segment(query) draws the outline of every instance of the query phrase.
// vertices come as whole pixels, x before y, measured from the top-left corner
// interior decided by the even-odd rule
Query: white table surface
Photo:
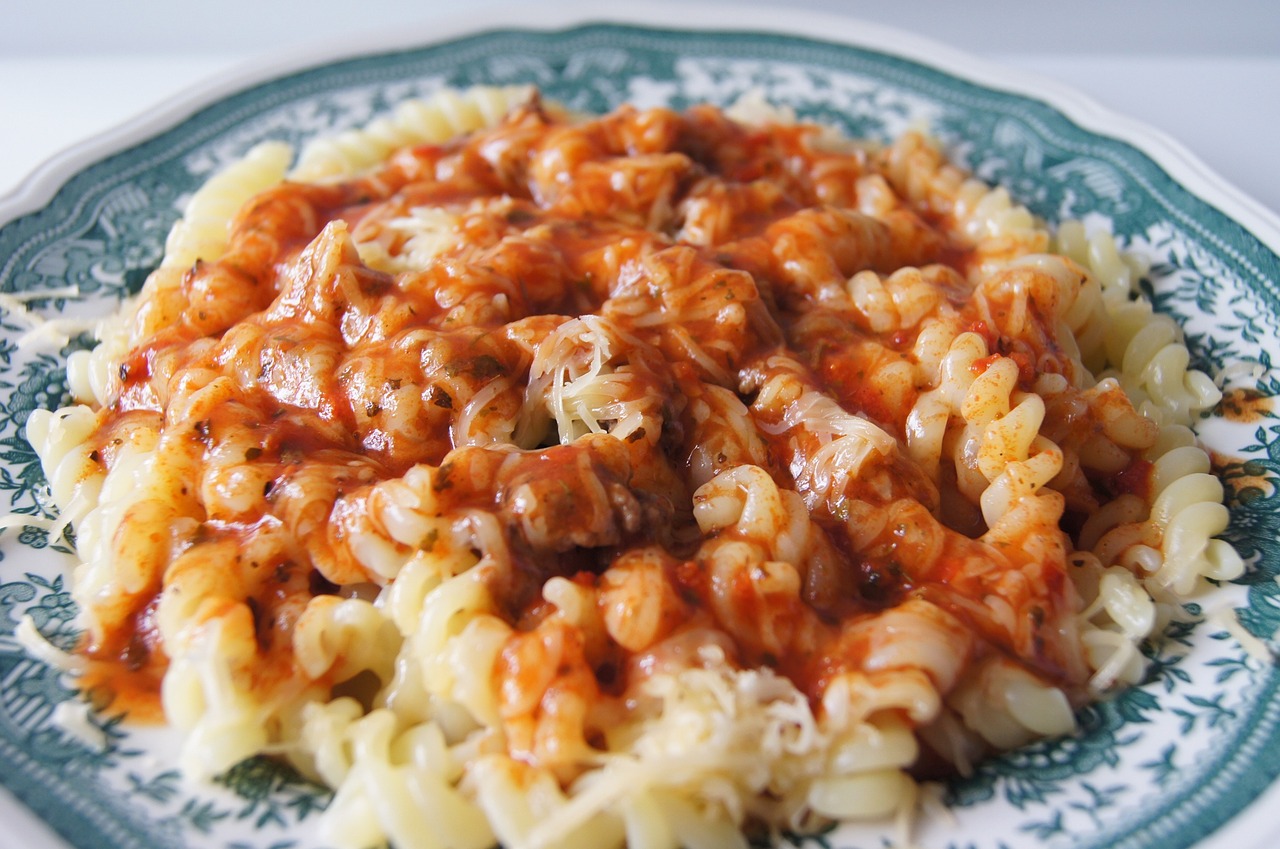
[[[1039,54],[1012,50],[983,51],[984,57],[1018,72],[1031,73],[1073,87],[1104,106],[1153,127],[1183,145],[1208,166],[1274,214],[1280,211],[1280,170],[1275,139],[1280,138],[1280,112],[1275,93],[1280,90],[1280,45],[1266,50],[1267,40],[1256,38],[1238,55],[1215,40],[1203,52],[1163,51],[1118,52],[1113,41],[1102,46],[1060,38]],[[197,84],[263,58],[260,44],[218,50],[205,43],[186,53],[141,50],[65,53],[35,36],[23,50],[0,49],[0,197],[12,191],[45,160],[64,149],[112,128]],[[4,845],[44,847],[65,845],[0,787]],[[1280,789],[1267,793],[1268,803],[1280,802]],[[952,43],[963,50],[985,44]]]

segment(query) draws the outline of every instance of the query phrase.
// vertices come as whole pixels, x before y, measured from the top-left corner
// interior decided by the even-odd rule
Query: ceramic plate
[[[1274,664],[1255,659],[1220,624],[1219,614],[1236,610],[1243,626],[1266,643],[1280,626],[1280,419],[1274,409],[1280,376],[1270,368],[1280,349],[1280,223],[1212,176],[1178,147],[1051,84],[1016,81],[997,69],[905,35],[840,19],[810,17],[737,14],[731,31],[709,11],[682,5],[678,19],[654,9],[634,10],[627,22],[593,23],[566,13],[504,22],[502,28],[441,30],[391,47],[353,48],[216,83],[53,162],[0,208],[0,292],[26,294],[38,315],[103,313],[140,284],[160,257],[165,235],[187,195],[214,171],[268,136],[295,142],[367,122],[401,100],[449,85],[532,83],[578,110],[603,111],[628,101],[641,105],[731,102],[749,89],[860,136],[888,137],[923,122],[982,178],[1005,185],[1018,199],[1051,221],[1073,216],[1113,230],[1127,248],[1151,259],[1150,295],[1184,325],[1196,366],[1227,378],[1225,403],[1200,428],[1226,480],[1232,520],[1227,536],[1251,564],[1246,577],[1197,600],[1151,651],[1146,682],[1080,714],[1081,734],[1010,753],[945,788],[951,815],[926,817],[915,842],[930,849],[995,849],[1022,846],[1168,848],[1277,845],[1280,829],[1258,798],[1280,796],[1272,785],[1280,769],[1280,678]],[[73,735],[51,717],[72,694],[64,677],[26,655],[12,634],[25,613],[56,644],[75,641],[63,545],[34,529],[11,529],[0,540],[0,781],[74,847],[216,847],[220,849],[319,849],[311,828],[327,794],[266,761],[245,762],[212,786],[189,787],[175,771],[167,735],[91,715],[94,733]],[[62,348],[17,345],[26,326],[7,313],[0,321],[0,484],[9,511],[45,515],[49,500],[37,459],[23,437],[30,410],[58,406],[65,394],[64,359],[85,337]],[[847,830],[794,838],[799,845],[843,849],[882,847],[881,838]],[[84,297],[71,301],[58,293],[71,285]]]

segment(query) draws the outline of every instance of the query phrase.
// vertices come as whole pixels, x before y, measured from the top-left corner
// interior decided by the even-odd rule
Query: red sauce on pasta
[[[1022,525],[1025,535],[990,539],[977,508],[955,495],[957,476],[976,473],[963,456],[935,477],[902,453],[911,413],[929,387],[912,378],[930,321],[979,335],[991,353],[973,364],[975,375],[1012,358],[1023,391],[1042,373],[1071,371],[1044,316],[979,311],[968,277],[973,252],[948,211],[913,205],[877,151],[834,146],[816,126],[740,126],[713,109],[622,111],[596,120],[570,123],[533,103],[495,127],[447,144],[403,149],[371,175],[330,186],[283,185],[260,196],[237,216],[226,256],[193,266],[177,294],[183,320],[157,330],[123,361],[119,399],[102,413],[99,442],[108,464],[113,440],[137,417],[166,417],[162,449],[189,468],[191,492],[174,515],[195,516],[190,532],[166,542],[165,582],[185,559],[206,552],[227,570],[226,602],[253,620],[265,690],[292,676],[287,635],[314,593],[376,580],[349,551],[371,487],[424,464],[435,468],[431,494],[444,514],[488,514],[499,521],[511,559],[485,579],[518,634],[494,670],[514,740],[530,690],[578,689],[591,699],[614,698],[640,651],[613,643],[595,656],[580,634],[558,633],[540,589],[554,576],[602,593],[611,567],[655,568],[671,597],[654,635],[707,626],[729,633],[740,663],[775,667],[817,703],[832,677],[867,666],[878,645],[856,625],[911,600],[927,600],[967,630],[976,645],[969,657],[1002,653],[1073,693],[1087,674],[1064,625],[1078,608],[1063,569],[1069,545],[1051,506]],[[793,564],[799,591],[783,593],[790,571],[766,579],[767,562],[725,576],[705,557],[692,495],[706,476],[745,464],[759,466],[782,490],[797,493],[813,523],[808,562]],[[566,441],[554,416],[528,418],[526,395],[543,345],[557,333],[583,350],[560,361],[587,371],[593,351],[564,328],[585,316],[607,320],[612,343],[605,357],[618,401],[591,424],[600,434]],[[96,664],[88,685],[115,686],[132,706],[165,663],[147,614],[165,587],[153,583],[126,598],[101,643],[87,647]],[[830,471],[817,396],[887,432],[897,446],[862,460],[854,475]],[[407,225],[425,205],[452,216],[424,264],[404,270],[374,270],[354,245],[376,246],[393,257],[419,250]],[[850,297],[850,277],[918,268],[924,289],[909,302],[867,305]],[[1136,462],[1116,475],[1078,474],[1071,498],[1145,487],[1146,466]],[[728,391],[742,408],[709,425],[703,408]],[[762,541],[728,529],[718,539],[751,550]],[[633,409],[648,423],[613,439]],[[1081,441],[1098,428],[1087,415],[1070,431]]]

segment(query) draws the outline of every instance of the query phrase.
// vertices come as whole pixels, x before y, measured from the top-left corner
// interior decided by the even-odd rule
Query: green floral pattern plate
[[[1182,323],[1198,367],[1227,376],[1227,402],[1199,427],[1226,480],[1232,519],[1227,535],[1249,562],[1247,576],[1196,601],[1153,649],[1146,682],[1080,714],[1080,735],[1036,745],[982,764],[974,775],[945,787],[949,813],[924,816],[915,843],[930,849],[996,849],[1025,846],[1154,849],[1278,844],[1280,829],[1255,799],[1280,799],[1280,677],[1274,664],[1253,658],[1217,622],[1215,612],[1236,610],[1243,626],[1266,642],[1280,627],[1280,421],[1275,402],[1280,376],[1271,366],[1280,351],[1280,222],[1216,181],[1177,147],[1049,84],[1009,82],[999,70],[912,38],[844,20],[787,15],[786,33],[772,20],[743,16],[734,31],[715,26],[695,4],[681,15],[681,27],[654,25],[655,16],[635,11],[631,23],[510,21],[503,28],[431,34],[414,43],[358,50],[218,83],[145,118],[110,143],[89,144],[58,161],[0,206],[0,292],[22,294],[41,316],[102,314],[139,286],[161,255],[164,237],[187,195],[216,169],[266,137],[294,142],[367,122],[401,100],[449,85],[532,83],[576,109],[601,111],[629,101],[642,105],[730,102],[750,89],[855,134],[885,138],[923,122],[982,178],[1000,183],[1045,218],[1081,217],[1110,226],[1128,249],[1151,258],[1150,295]],[[73,694],[64,676],[25,654],[13,633],[26,614],[53,643],[70,647],[77,634],[64,571],[70,562],[66,544],[38,530],[14,528],[0,537],[0,783],[77,849],[180,847],[219,849],[322,849],[311,828],[328,795],[266,760],[243,763],[213,785],[191,787],[174,770],[169,733],[89,714],[92,733],[70,733],[54,714]],[[25,324],[6,312],[0,316],[0,485],[9,512],[48,515],[47,486],[23,430],[29,411],[63,402],[65,356],[91,340],[79,337],[60,350],[18,345]],[[845,828],[790,838],[799,846],[863,849],[886,846],[882,833]],[[70,284],[83,295],[72,301],[62,294]]]

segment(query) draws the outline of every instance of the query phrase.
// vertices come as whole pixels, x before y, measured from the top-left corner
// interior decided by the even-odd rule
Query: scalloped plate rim
[[[48,205],[71,178],[103,160],[172,129],[200,110],[262,83],[343,60],[447,43],[462,37],[514,30],[555,32],[595,24],[659,28],[692,32],[761,33],[805,38],[824,43],[871,50],[910,61],[985,88],[1039,100],[1088,132],[1124,141],[1152,159],[1175,182],[1249,231],[1270,250],[1280,255],[1280,217],[1224,178],[1174,138],[1147,124],[1124,116],[1065,84],[975,56],[932,39],[848,15],[765,6],[733,10],[733,27],[724,26],[728,5],[693,0],[687,3],[637,2],[622,10],[599,11],[598,4],[574,0],[536,11],[529,4],[495,7],[482,16],[453,14],[393,30],[369,32],[341,42],[315,43],[286,53],[237,63],[228,72],[195,84],[112,128],[55,153],[0,199],[0,227]],[[1280,781],[1275,781],[1232,819],[1203,841],[1196,849],[1262,849],[1273,846],[1280,829],[1268,814],[1280,801]],[[0,784],[0,815],[35,849],[66,849],[70,846],[7,788]],[[37,826],[30,833],[24,821]],[[20,813],[18,824],[9,818]]]

